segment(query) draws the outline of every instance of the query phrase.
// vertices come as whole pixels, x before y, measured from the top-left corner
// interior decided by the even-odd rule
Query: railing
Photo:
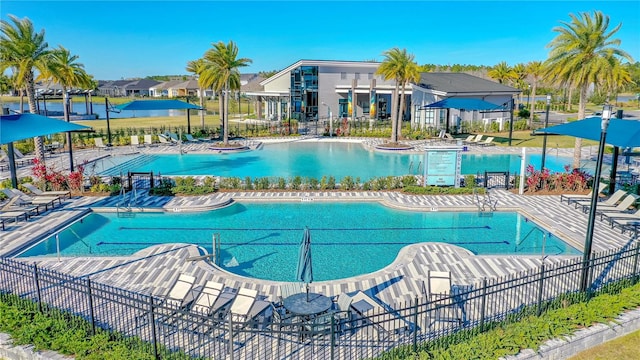
[[[587,264],[590,286],[587,293],[579,292],[584,264],[580,257],[553,263],[545,262],[540,268],[499,278],[486,279],[474,284],[454,284],[450,295],[433,302],[423,295],[411,301],[384,305],[384,309],[361,315],[353,310],[319,325],[306,318],[282,319],[280,303],[268,304],[260,314],[247,322],[231,322],[226,308],[214,314],[203,314],[184,308],[175,308],[163,303],[161,297],[129,291],[91,281],[88,276],[76,277],[8,258],[0,259],[0,300],[14,302],[24,307],[33,307],[52,316],[74,315],[72,326],[121,333],[132,346],[143,350],[158,359],[172,358],[172,352],[183,352],[193,357],[240,359],[267,359],[300,358],[328,359],[391,358],[399,354],[407,354],[429,341],[452,342],[447,335],[456,334],[455,338],[473,337],[475,332],[489,329],[497,322],[511,322],[590,297],[592,293],[622,281],[630,284],[638,281],[640,246],[631,240],[627,247],[595,254]],[[228,287],[224,292],[233,293]]]

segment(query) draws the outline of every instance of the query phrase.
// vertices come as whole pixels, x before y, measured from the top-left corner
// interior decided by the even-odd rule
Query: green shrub
[[[295,176],[291,181],[290,186],[291,184],[291,189],[296,190],[300,190],[301,188],[302,182],[302,178],[299,176]]]
[[[421,195],[456,195],[473,194],[473,188],[468,188],[464,187],[460,188],[439,186],[428,186],[424,187],[418,186],[411,186],[403,188],[403,192],[405,193]],[[477,188],[476,191],[481,194],[484,194],[485,190],[484,188]]]
[[[263,177],[259,178],[256,178],[254,181],[254,185],[257,191],[258,190],[268,190],[270,187],[270,182],[268,177]]]
[[[240,178],[236,177],[232,177],[228,178],[221,178],[220,181],[220,186],[219,184],[220,189],[240,189],[241,182]]]
[[[253,190],[252,180],[250,176],[246,176],[243,185],[243,189],[246,190]]]
[[[343,190],[351,190],[355,189],[355,184],[353,178],[350,176],[345,176],[342,180],[340,184],[340,188]]]
[[[278,177],[277,180],[277,188],[283,190],[287,188],[286,178]]]

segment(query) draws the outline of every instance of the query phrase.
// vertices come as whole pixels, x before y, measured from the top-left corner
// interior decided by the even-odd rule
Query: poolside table
[[[332,303],[330,298],[321,294],[315,293],[309,293],[308,296],[309,301],[307,301],[307,293],[298,293],[288,297],[283,300],[283,304],[286,309],[292,313],[299,316],[308,317],[326,312],[331,307]]]

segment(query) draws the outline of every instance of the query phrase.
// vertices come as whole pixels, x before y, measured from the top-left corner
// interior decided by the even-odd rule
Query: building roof
[[[147,79],[145,78],[125,85],[126,90],[147,90],[152,87],[160,83],[161,82],[151,79]]]
[[[172,85],[171,88],[180,89],[187,89],[187,90],[191,89],[196,90],[200,88],[200,87],[197,80],[195,79],[191,79],[189,80],[180,82]]]
[[[464,73],[442,73],[434,72],[432,73],[421,73],[419,83],[416,85],[422,88],[444,93],[448,96],[478,93],[488,94],[492,93],[501,94],[516,94],[521,92],[521,90],[495,82]]]
[[[265,78],[261,76],[256,76],[246,84],[241,86],[241,91],[244,92],[256,92],[263,91],[265,87],[261,85],[261,82],[265,80]]]
[[[174,86],[184,82],[184,80],[169,80],[171,81],[162,82],[151,87],[149,88],[153,88],[158,90],[162,90],[172,88],[176,87]]]
[[[348,67],[371,67],[372,69],[376,69],[380,66],[380,62],[367,61],[347,61],[325,60],[303,60],[298,61],[294,63],[270,77],[264,80],[259,84],[263,86],[285,74],[289,74],[291,70],[301,66],[325,66]]]

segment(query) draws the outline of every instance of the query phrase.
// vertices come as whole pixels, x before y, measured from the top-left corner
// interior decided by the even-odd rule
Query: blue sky
[[[640,1],[478,1],[255,1],[57,1],[3,0],[0,7],[1,19],[8,20],[8,14],[30,18],[37,30],[44,29],[50,47],[62,45],[78,56],[88,72],[98,79],[115,79],[156,75],[186,74],[186,63],[201,57],[213,42],[234,40],[239,48],[239,56],[253,59],[253,64],[241,72],[280,70],[301,59],[338,60],[382,60],[384,51],[395,47],[404,48],[415,55],[417,63],[494,65],[503,60],[511,65],[546,59],[548,52],[546,45],[556,36],[552,29],[563,21],[570,21],[569,14],[599,10],[610,17],[610,28],[623,23],[616,37],[622,41],[621,47],[640,62]]]

